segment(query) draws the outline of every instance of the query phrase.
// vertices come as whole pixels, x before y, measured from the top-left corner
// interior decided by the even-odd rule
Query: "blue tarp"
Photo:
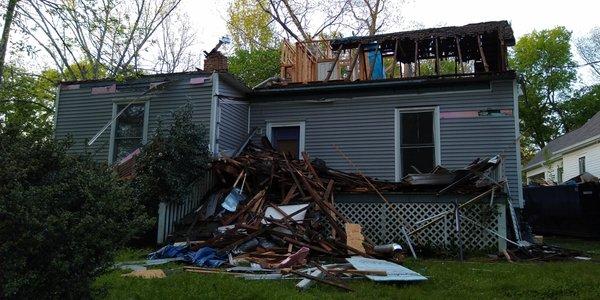
[[[178,244],[176,245],[167,245],[163,247],[155,252],[153,252],[148,255],[148,259],[150,260],[166,258],[169,258],[184,257],[187,252],[188,252],[188,248],[186,244]]]
[[[196,251],[190,251],[185,257],[186,261],[190,262],[197,266],[202,267],[211,267],[215,268],[221,266],[225,261],[225,257],[218,255],[216,250],[212,248],[208,247],[204,247]]]
[[[368,54],[369,65],[371,66],[371,79],[375,80],[378,79],[385,79],[385,72],[383,64],[383,59],[382,54],[380,48],[378,44],[371,44],[365,46],[365,50]]]
[[[154,260],[172,258],[180,258],[197,266],[204,267],[218,267],[226,261],[226,257],[222,255],[219,255],[215,249],[208,247],[203,247],[196,251],[191,251],[186,244],[177,244],[173,245],[167,245],[156,251],[149,254],[148,257],[149,260]]]

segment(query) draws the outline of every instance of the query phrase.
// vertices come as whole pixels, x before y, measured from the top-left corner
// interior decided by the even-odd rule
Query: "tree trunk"
[[[0,39],[0,88],[2,87],[3,81],[3,71],[4,69],[6,52],[8,45],[10,30],[15,10],[16,5],[19,0],[9,0],[8,3],[4,23],[2,35]]]

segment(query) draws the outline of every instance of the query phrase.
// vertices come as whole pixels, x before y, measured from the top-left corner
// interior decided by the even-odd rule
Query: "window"
[[[582,174],[586,172],[585,161],[585,156],[579,158],[579,174]]]
[[[528,183],[531,184],[537,184],[545,182],[545,173],[543,172],[541,173],[540,173],[533,175],[528,178]]]
[[[113,124],[111,138],[111,148],[109,160],[109,163],[118,162],[124,158],[136,149],[142,146],[146,139],[147,127],[147,103],[133,103],[117,118]],[[113,115],[115,115],[126,107],[128,104],[114,104]]]
[[[267,135],[273,147],[279,151],[296,158],[301,157],[301,152],[304,151],[304,142],[305,138],[304,133],[304,122],[298,122],[294,123],[267,123]]]
[[[422,173],[430,172],[439,162],[439,121],[437,108],[422,108],[418,109],[397,109],[396,122],[396,181],[407,174]]]
[[[558,167],[557,170],[556,182],[558,183],[562,183],[563,181],[563,167]]]

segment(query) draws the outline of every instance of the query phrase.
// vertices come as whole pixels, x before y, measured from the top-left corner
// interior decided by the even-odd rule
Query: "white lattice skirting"
[[[360,224],[363,229],[363,234],[376,243],[381,244],[404,241],[401,225],[401,219],[406,223],[408,232],[419,227],[416,222],[455,208],[453,203],[443,203],[419,202],[417,203],[393,203],[389,204],[381,203],[335,203],[336,207],[340,212],[354,223]],[[453,245],[458,245],[454,213],[447,215],[441,220],[412,236],[412,241],[417,245],[438,248],[446,248]],[[474,205],[461,209],[461,214],[485,227],[506,237],[504,205],[499,204],[492,206],[488,204]],[[501,250],[506,247],[504,240],[498,238],[495,234],[469,222],[462,220],[461,225],[462,242],[466,250],[483,250],[497,247]],[[491,214],[481,213],[485,210],[494,210]]]

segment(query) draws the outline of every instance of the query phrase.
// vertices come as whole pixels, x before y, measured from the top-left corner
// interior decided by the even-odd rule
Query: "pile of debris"
[[[260,146],[249,143],[235,157],[223,157],[211,164],[218,186],[197,211],[195,220],[185,234],[186,242],[169,245],[151,254],[151,259],[171,259],[184,260],[194,265],[184,268],[188,271],[200,273],[220,273],[225,272],[251,279],[273,279],[293,276],[306,278],[299,286],[303,288],[316,281],[348,290],[338,279],[365,276],[373,280],[390,281],[417,281],[427,279],[419,274],[401,266],[405,254],[400,244],[377,245],[363,235],[361,226],[353,223],[337,210],[334,204],[334,195],[339,192],[350,193],[375,193],[386,203],[385,192],[422,190],[459,193],[471,193],[481,190],[489,191],[491,183],[481,173],[499,164],[499,157],[475,161],[465,169],[453,171],[438,166],[430,173],[408,175],[399,183],[378,180],[364,175],[357,169],[356,173],[348,173],[328,168],[323,160],[316,159],[312,160],[307,153],[302,153],[302,159],[292,159],[287,155],[276,151],[264,136]],[[405,240],[401,242],[415,255],[409,235],[405,233]],[[338,148],[341,155],[352,165],[352,161]],[[229,265],[228,269],[218,268]]]

